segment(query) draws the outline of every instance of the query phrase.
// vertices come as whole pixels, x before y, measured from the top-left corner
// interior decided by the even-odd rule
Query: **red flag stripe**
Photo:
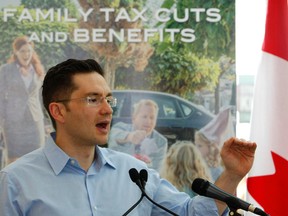
[[[284,59],[288,61],[288,39],[287,41],[288,35],[288,11],[287,0],[269,0],[268,2],[268,6],[266,22],[266,26],[265,37],[262,49],[266,52],[270,53]]]
[[[288,13],[287,0],[268,0],[265,36],[262,49],[263,49],[262,59],[258,71],[255,84],[253,102],[253,108],[251,122],[251,131],[250,138],[258,144],[253,166],[251,170],[247,182],[248,192],[247,201],[261,206],[268,213],[272,216],[285,215],[281,206],[287,206],[288,202],[285,197],[288,192],[287,184],[288,180],[287,167],[288,169],[288,152],[287,150],[288,136],[287,130],[288,126],[288,99],[287,95],[288,77]]]

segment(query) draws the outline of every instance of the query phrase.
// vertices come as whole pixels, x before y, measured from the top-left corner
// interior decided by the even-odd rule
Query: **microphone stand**
[[[229,206],[228,204],[229,210],[229,216],[243,216],[244,214],[238,212],[239,208],[238,210],[230,207]]]
[[[239,210],[242,210],[236,207],[238,206],[234,204],[236,203],[234,202],[237,202],[237,199],[236,201],[233,199],[228,199],[230,198],[226,199],[226,203],[229,209],[229,216],[243,216],[244,214],[239,212]]]

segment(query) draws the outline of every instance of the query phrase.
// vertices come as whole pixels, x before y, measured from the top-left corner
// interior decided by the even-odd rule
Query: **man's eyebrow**
[[[103,94],[95,92],[91,92],[86,94],[88,96],[100,96]],[[108,92],[105,97],[110,96],[112,96],[112,92]]]

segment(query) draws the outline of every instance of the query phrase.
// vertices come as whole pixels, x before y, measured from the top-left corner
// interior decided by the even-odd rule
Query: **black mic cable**
[[[129,214],[142,200],[144,198],[144,194],[142,192],[140,199],[132,206],[122,215],[125,216]]]
[[[140,179],[143,190],[145,190],[145,186],[148,179],[148,174],[146,170],[145,169],[141,169],[139,175],[140,175]],[[140,199],[123,214],[123,216],[125,216],[129,214],[137,205],[141,202],[145,195],[142,192]]]
[[[138,172],[135,168],[131,168],[129,171],[129,174],[132,181],[139,187],[141,191],[143,196],[144,196],[151,202],[158,207],[171,214],[171,215],[178,216],[180,216],[171,211],[163,206],[159,204],[154,201],[148,196],[143,188],[141,181],[144,182],[144,181],[146,182],[148,178],[148,174],[146,170],[143,169],[142,174],[142,179],[140,179],[140,176]],[[147,179],[143,179],[147,177]]]

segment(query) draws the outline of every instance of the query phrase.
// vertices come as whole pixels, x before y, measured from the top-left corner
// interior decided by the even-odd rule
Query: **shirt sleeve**
[[[192,202],[193,204],[191,205],[192,213],[191,215],[196,216],[202,216],[213,215],[218,216],[218,209],[214,200],[213,199],[201,196],[194,196],[196,197],[192,198],[193,202]]]
[[[164,206],[168,209],[177,214],[181,216],[218,216],[218,209],[214,200],[214,199],[209,198],[201,196],[196,196],[192,198],[184,192],[180,192],[170,183],[164,179],[158,179],[157,173],[149,172],[149,178],[152,182],[152,189],[146,186],[147,188],[147,194],[151,194],[155,192],[152,199],[159,204]],[[159,208],[154,207],[151,215],[164,215],[165,211]],[[158,187],[154,189],[153,187]]]
[[[18,205],[16,201],[15,201],[17,196],[19,195],[18,192],[17,188],[14,185],[9,178],[8,174],[2,171],[1,173],[0,171],[0,215],[3,216],[18,216],[23,215],[20,210]]]

